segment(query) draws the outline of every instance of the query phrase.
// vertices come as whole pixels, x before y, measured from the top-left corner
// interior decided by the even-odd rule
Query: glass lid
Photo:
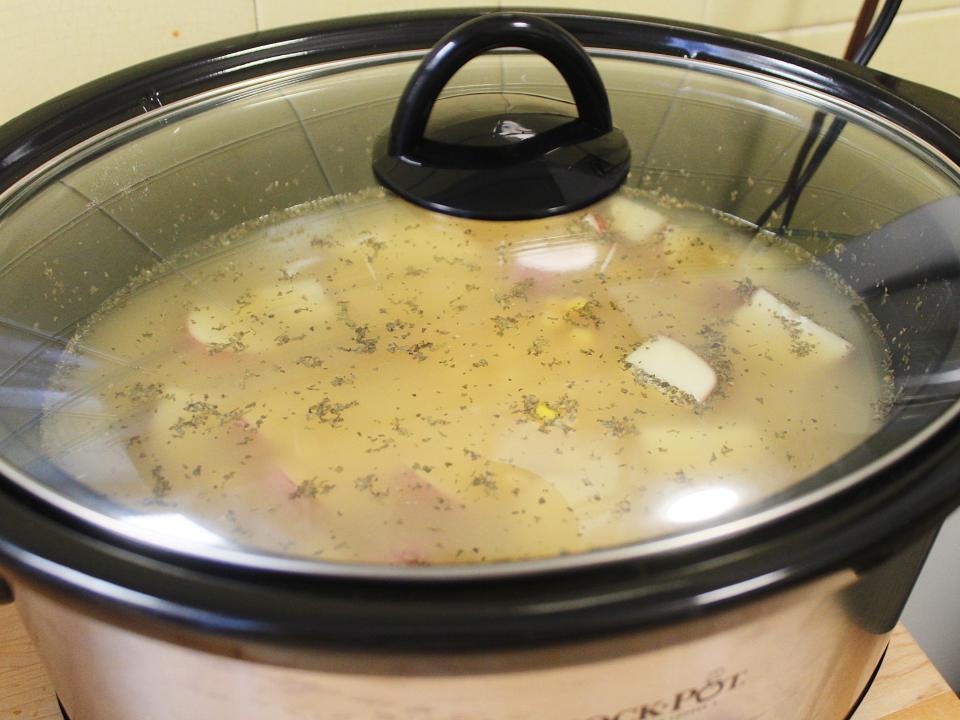
[[[640,53],[597,49],[590,53],[608,92],[613,122],[630,144],[630,175],[620,189],[591,205],[539,219],[490,221],[441,214],[408,202],[379,186],[370,163],[422,53],[399,53],[328,63],[223,88],[152,112],[98,136],[41,169],[0,196],[0,457],[9,480],[82,520],[130,538],[182,552],[255,566],[306,572],[449,574],[584,564],[699,544],[775,520],[861,482],[934,432],[956,402],[957,314],[951,285],[957,275],[960,208],[956,170],[929,146],[868,112],[754,72]],[[425,137],[440,137],[450,122],[503,112],[502,132],[524,141],[523,113],[578,114],[565,79],[535,52],[510,50],[481,55],[458,70],[439,95]],[[832,146],[802,187],[793,169],[808,137],[820,142],[834,132]]]

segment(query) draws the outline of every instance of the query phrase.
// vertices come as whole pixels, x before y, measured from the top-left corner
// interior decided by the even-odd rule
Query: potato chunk
[[[334,305],[326,297],[320,284],[313,280],[294,280],[276,287],[263,287],[240,296],[233,305],[217,304],[195,307],[187,314],[186,327],[189,337],[211,353],[249,349],[255,352],[267,352],[289,341],[301,339],[311,333],[316,324],[334,315]]]
[[[853,345],[843,338],[796,311],[773,294],[762,288],[757,288],[749,296],[748,303],[734,314],[736,322],[746,329],[756,331],[766,339],[780,338],[784,347],[797,357],[815,356],[821,359],[833,361],[845,358],[853,351]]]
[[[717,386],[717,374],[705,360],[681,343],[666,336],[655,336],[634,350],[626,359],[626,363],[638,373],[653,379],[658,385],[666,385],[694,398],[699,403],[704,403]]]

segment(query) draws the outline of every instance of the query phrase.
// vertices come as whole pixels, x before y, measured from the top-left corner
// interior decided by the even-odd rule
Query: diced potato
[[[471,520],[479,521],[484,543],[493,552],[502,556],[545,554],[550,547],[571,547],[577,543],[577,518],[567,500],[554,483],[526,470],[505,463],[487,462],[456,498],[470,509]]]
[[[203,396],[180,388],[168,387],[157,402],[149,425],[151,434],[162,442],[166,442],[176,447],[188,464],[206,453],[211,436],[221,425],[216,405],[205,400]]]
[[[643,344],[626,357],[626,363],[639,373],[695,399],[699,403],[704,403],[717,386],[717,375],[710,365],[698,355],[684,345],[666,336],[656,336]]]
[[[597,244],[590,242],[573,242],[571,243],[554,243],[550,245],[540,245],[523,248],[515,252],[514,257],[517,264],[526,270],[547,274],[577,272],[586,270],[595,265],[598,260],[599,254]]]
[[[366,554],[394,564],[433,564],[468,558],[508,559],[519,556],[547,555],[554,546],[577,549],[579,541],[577,517],[564,498],[551,483],[523,469],[480,459],[471,478],[459,478],[438,468],[424,476],[403,472],[377,487],[381,497],[372,498],[366,493],[333,493],[330,498],[347,522],[360,523],[377,531],[353,536],[351,542]]]
[[[249,351],[267,352],[287,342],[303,339],[317,323],[334,316],[334,305],[325,296],[321,285],[313,280],[294,280],[271,287],[265,287],[241,296],[231,305],[211,305],[195,307],[188,313],[186,323],[188,335],[211,353]]]
[[[297,488],[297,484],[291,476],[280,467],[273,468],[264,474],[264,482],[266,487],[270,492],[274,499],[290,499],[296,492]]]
[[[248,324],[241,323],[235,313],[218,307],[204,306],[193,308],[188,314],[186,320],[186,328],[188,339],[194,344],[211,353],[222,351],[238,351],[246,347],[246,343],[251,341],[254,333],[253,328]]]
[[[780,351],[778,355],[787,353],[797,358],[812,357],[832,361],[843,359],[853,351],[853,345],[843,338],[796,311],[764,288],[757,288],[750,294],[747,304],[741,307],[734,315],[735,322],[744,330],[751,333],[757,342],[767,346],[772,339]]]
[[[620,195],[614,195],[601,203],[581,218],[583,224],[598,234],[613,233],[620,239],[633,243],[641,243],[651,238],[665,226],[665,217],[652,207],[638,200],[630,199]]]
[[[643,452],[647,457],[643,459],[650,465],[671,476],[680,471],[695,473],[702,476],[707,469],[718,471],[732,463],[742,463],[747,459],[761,457],[764,446],[762,434],[755,425],[748,423],[726,423],[721,426],[710,424],[694,424],[689,425],[667,426],[644,426],[641,435]]]
[[[696,227],[687,227],[669,226],[664,230],[662,249],[665,261],[673,268],[687,273],[708,270],[714,271],[734,267],[738,260],[739,246],[725,241],[723,237],[718,235],[708,235]]]
[[[428,509],[439,505],[452,505],[453,501],[451,494],[438,486],[438,484],[427,479],[424,474],[409,467],[405,467],[392,478],[392,483],[396,491],[398,501],[410,505],[418,505]],[[438,474],[438,479],[442,479]]]

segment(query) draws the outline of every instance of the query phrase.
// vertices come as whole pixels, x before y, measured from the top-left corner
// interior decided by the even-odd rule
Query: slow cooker
[[[0,598],[14,599],[72,720],[187,718],[568,718],[574,720],[673,718],[839,719],[849,716],[866,690],[941,521],[960,503],[956,282],[960,274],[960,100],[904,80],[777,43],[691,25],[603,14],[549,12],[540,17],[476,11],[375,16],[257,33],[150,62],[63,95],[0,128],[1,361]],[[768,472],[759,444],[721,448],[709,462],[747,452],[742,468],[760,467],[760,488],[739,498],[710,491],[654,527],[621,521],[622,533],[582,544],[547,543],[548,520],[504,517],[470,499],[455,510],[489,547],[523,529],[526,550],[464,561],[401,549],[391,556],[313,551],[293,535],[303,523],[267,509],[263,534],[241,526],[232,505],[245,491],[171,478],[159,464],[136,466],[140,436],[103,433],[105,407],[91,401],[91,383],[63,382],[103,371],[102,398],[116,396],[115,378],[147,363],[84,333],[123,293],[190,270],[197,256],[225,263],[242,227],[273,243],[308,214],[276,215],[303,206],[343,214],[353,239],[380,252],[377,230],[348,220],[354,197],[388,200],[468,229],[544,221],[575,224],[579,246],[543,264],[544,234],[535,239],[533,271],[584,271],[604,282],[624,240],[604,238],[616,192],[629,195],[624,233],[639,202],[653,214],[696,209],[722,225],[790,248],[851,292],[848,306],[870,318],[883,348],[888,396],[862,434],[813,467],[780,477]],[[724,375],[689,385],[675,373],[702,367],[675,341],[660,335],[624,350],[612,365],[654,394],[702,419]],[[847,370],[849,343],[823,328],[832,321],[741,282],[737,307],[771,313],[793,338],[830,338],[837,357],[804,371],[828,384]],[[526,394],[511,421],[535,439],[572,437],[587,410],[563,398],[548,401]],[[343,439],[318,441],[316,453],[367,461],[348,447],[356,403],[330,401],[328,388],[309,401],[310,418]],[[622,303],[612,291],[605,307],[580,299],[558,312],[581,340]],[[426,288],[444,286],[462,259],[428,252],[407,274]],[[506,311],[543,277],[526,276],[487,300],[504,308],[491,330],[509,337],[521,321]],[[424,438],[481,431],[482,419],[455,402]],[[206,414],[166,424],[177,438],[208,421],[211,404],[140,385],[142,391]],[[341,303],[337,312],[350,331],[352,358],[386,351]],[[249,349],[241,334],[214,341],[223,326],[208,322],[204,362]],[[606,421],[604,438],[649,437],[651,421],[642,414]],[[321,475],[285,479],[290,501],[321,499],[330,489]],[[343,521],[360,544],[382,534],[369,503]],[[223,468],[226,456],[207,450],[202,464],[184,466],[184,479]],[[310,353],[297,357],[321,382],[339,384]],[[230,414],[231,432],[253,432],[262,419]],[[442,369],[419,362],[415,383],[441,382]],[[309,342],[323,329],[311,324],[276,343]],[[415,364],[439,343],[397,346]],[[489,256],[509,267],[510,229]],[[619,500],[599,524],[600,531],[632,510]],[[370,262],[369,277],[360,289],[373,295],[384,281]],[[601,365],[603,354],[581,346],[576,361]],[[492,475],[479,474],[470,492],[492,493]],[[702,450],[696,439],[678,446],[682,463]],[[552,478],[527,472],[514,493]],[[721,282],[701,267],[686,285]],[[279,378],[293,367],[272,361],[263,372]],[[381,502],[373,480],[352,483]],[[523,466],[524,446],[499,463]],[[146,325],[177,313],[162,304]],[[623,482],[645,485],[645,477],[622,470]],[[644,243],[665,242],[660,225]],[[204,366],[210,383],[227,371]],[[69,426],[74,444],[51,430]],[[818,353],[804,340],[793,354]]]

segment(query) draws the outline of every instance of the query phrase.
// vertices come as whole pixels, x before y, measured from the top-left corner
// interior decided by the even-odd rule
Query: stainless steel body
[[[84,607],[19,581],[15,585],[17,606],[46,663],[71,720],[159,720],[224,717],[234,720],[364,720],[383,717],[393,720],[524,720],[547,717],[569,720],[631,720],[694,717],[710,720],[841,720],[850,713],[871,679],[931,539],[926,537],[866,572],[843,571],[774,595],[682,623],[595,641],[530,650],[492,651],[463,654],[392,654],[333,652],[318,648],[284,649],[229,642],[214,649],[178,642],[178,634],[144,623],[113,624],[108,614],[89,615]]]

